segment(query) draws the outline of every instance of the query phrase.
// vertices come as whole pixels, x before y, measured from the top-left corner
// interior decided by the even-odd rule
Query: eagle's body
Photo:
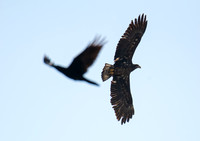
[[[111,65],[106,63],[103,69],[102,74],[102,80],[104,81],[108,79],[112,76],[113,76],[113,80],[111,82],[111,103],[113,106],[117,119],[120,120],[121,118],[121,124],[125,123],[127,120],[127,123],[134,113],[134,109],[133,104],[130,88],[130,73],[134,70],[138,68],[142,68],[137,64],[133,64],[132,61],[132,57],[146,29],[147,23],[146,18],[147,17],[143,15],[140,17],[139,15],[138,19],[135,19],[135,23],[132,21],[128,28],[120,40],[117,46],[116,52],[114,58],[115,62],[114,65]]]
[[[66,76],[72,79],[76,80],[80,80],[85,81],[91,84],[98,85],[96,82],[91,81],[87,79],[83,76],[87,71],[88,67],[90,67],[94,62],[104,44],[105,43],[103,39],[101,40],[98,39],[100,38],[95,38],[93,42],[89,44],[85,50],[76,57],[74,59],[70,65],[68,66],[70,67],[64,67],[56,65],[55,64],[51,62],[49,58],[45,56],[44,59],[44,63],[54,68]]]

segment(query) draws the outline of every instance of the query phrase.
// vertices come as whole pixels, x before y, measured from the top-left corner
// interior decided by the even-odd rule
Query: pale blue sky
[[[167,0],[163,1],[157,0],[141,1],[127,0],[120,1],[112,0],[111,1],[105,0],[98,1],[90,0],[81,1],[51,0],[0,0],[0,58],[1,62],[0,77],[0,141],[103,141],[112,140],[119,141],[123,140],[136,141],[200,141],[200,135],[199,133],[200,129],[200,66],[199,62],[200,58],[200,19],[199,15],[200,11],[200,4],[199,0]],[[146,31],[137,49],[133,58],[133,62],[139,64],[142,68],[131,73],[131,88],[135,109],[135,114],[128,124],[122,125],[116,119],[114,112],[110,103],[110,79],[104,83],[101,81],[100,74],[105,62],[112,64],[117,43],[132,19],[136,18],[143,13],[147,14],[148,23]],[[101,35],[106,38],[108,42],[104,47],[94,64],[84,76],[99,83],[101,87],[95,87],[84,82],[74,81],[65,77],[43,63],[43,57],[45,53],[56,63],[61,65],[68,66],[74,57],[79,54],[94,37],[96,35]]]

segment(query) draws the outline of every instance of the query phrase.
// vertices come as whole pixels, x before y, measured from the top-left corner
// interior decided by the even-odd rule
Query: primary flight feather
[[[134,70],[138,68],[142,68],[137,64],[133,64],[132,62],[132,58],[135,51],[146,29],[147,24],[146,15],[142,14],[142,16],[139,15],[138,19],[134,19],[136,20],[131,22],[129,26],[121,38],[117,46],[114,58],[115,63],[112,65],[106,63],[103,69],[102,74],[102,80],[105,81],[111,77],[112,76],[113,76],[113,80],[111,82],[111,103],[113,106],[116,116],[119,121],[121,120],[121,124],[128,122],[134,113],[133,101],[132,98],[130,88],[130,73]]]

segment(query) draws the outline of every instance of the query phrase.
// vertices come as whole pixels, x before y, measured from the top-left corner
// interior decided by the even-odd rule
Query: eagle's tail
[[[106,63],[103,69],[101,76],[103,81],[105,81],[111,77],[113,75],[114,71],[114,66],[110,64]]]

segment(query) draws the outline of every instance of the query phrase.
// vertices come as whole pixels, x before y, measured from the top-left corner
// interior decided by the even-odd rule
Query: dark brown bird
[[[87,79],[82,75],[87,72],[88,67],[90,67],[94,62],[98,54],[105,43],[103,38],[100,41],[100,37],[98,37],[94,39],[93,42],[88,45],[85,50],[76,57],[74,59],[70,66],[67,68],[60,66],[56,65],[50,61],[50,59],[46,56],[44,56],[44,63],[52,67],[53,67],[66,76],[72,79],[76,80],[80,80],[85,81],[91,84],[98,85],[97,83]]]
[[[111,82],[111,103],[113,106],[118,121],[121,120],[121,124],[128,122],[134,113],[134,109],[133,104],[130,88],[130,73],[134,70],[138,68],[142,68],[137,64],[133,64],[132,62],[132,58],[135,51],[146,29],[147,24],[146,15],[142,14],[142,16],[139,15],[138,19],[135,19],[134,23],[133,21],[132,21],[122,37],[121,38],[117,46],[116,51],[114,58],[115,63],[112,65],[106,63],[103,69],[102,74],[102,80],[104,81],[108,79],[112,76],[113,76],[113,80]]]

